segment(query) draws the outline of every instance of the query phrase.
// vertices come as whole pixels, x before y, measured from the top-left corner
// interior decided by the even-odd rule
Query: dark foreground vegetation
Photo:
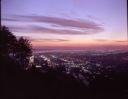
[[[73,76],[65,74],[56,70],[48,68],[48,72],[44,73],[43,73],[39,71],[35,68],[34,67],[28,70],[24,70],[28,65],[28,58],[31,54],[31,49],[29,45],[25,39],[21,38],[22,43],[19,43],[17,39],[5,28],[4,30],[2,26],[1,31],[2,32],[0,35],[1,39],[0,40],[0,62],[2,77],[2,94],[3,98],[0,99],[128,99],[128,72],[120,72],[115,75],[115,73],[111,74],[112,79],[108,79],[102,78],[102,75],[98,78],[94,80],[87,86],[82,83],[73,77]],[[14,45],[9,43],[13,41],[8,42],[10,38],[10,36],[14,38],[15,43],[13,44],[18,44],[17,46],[11,46]],[[7,37],[6,39],[2,39],[2,37]],[[7,34],[9,35],[4,35]]]

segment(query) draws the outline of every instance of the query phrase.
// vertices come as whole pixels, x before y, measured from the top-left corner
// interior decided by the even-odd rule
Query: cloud
[[[16,18],[9,18],[5,17],[7,18],[2,18],[3,21],[22,21]]]
[[[14,25],[16,26],[12,25],[6,25],[9,29],[10,30],[12,31],[10,32],[23,32],[21,33],[25,32],[23,33],[29,33],[30,31],[30,29],[25,26],[18,26]]]
[[[95,41],[104,42],[110,42],[123,43],[128,43],[128,41],[126,40],[113,40],[101,39],[95,39]]]
[[[32,29],[30,30],[34,32],[45,33],[55,34],[66,35],[80,35],[87,34],[91,34],[91,31],[82,31],[78,30],[66,29],[60,29],[50,28],[39,26],[34,25],[34,26],[29,27]],[[94,32],[97,33],[97,31]],[[93,31],[92,33],[94,33]]]
[[[114,42],[123,43],[128,43],[128,41],[126,40],[118,40]]]
[[[103,39],[95,39],[95,41],[105,42],[109,40]]]
[[[28,39],[33,42],[46,42],[44,41],[53,42],[67,42],[71,40],[66,39],[56,39],[44,38],[34,38],[26,36],[23,36],[23,37]],[[19,38],[19,37],[18,36],[18,38]]]
[[[70,40],[64,39],[46,39],[48,38],[40,39],[31,39],[33,38],[29,39],[32,41],[41,42],[47,41],[54,42],[66,42]]]
[[[35,30],[44,32],[51,33],[51,32],[54,33],[56,32],[58,35],[58,31],[61,34],[81,34],[98,33],[104,31],[104,29],[101,24],[96,23],[92,21],[86,20],[74,19],[70,19],[59,17],[43,16],[33,16],[35,15],[29,16],[24,16],[16,15],[12,15],[5,18],[2,18],[3,21],[21,22],[31,22],[42,23],[46,23],[50,25],[54,25],[54,27],[57,26],[57,28],[61,28],[60,29],[56,29],[52,27],[53,28],[43,27],[31,27]],[[69,29],[61,29],[62,28],[71,28]],[[72,30],[72,28],[74,28],[77,30]]]
[[[20,32],[24,33],[22,32],[27,33],[37,33],[48,34],[52,34],[67,35],[83,35],[87,34],[85,35],[90,34],[96,33],[99,31],[86,31],[88,30],[84,31],[80,30],[66,29],[59,29],[51,28],[40,26],[35,25],[32,25],[28,26],[22,26],[24,27],[20,26],[22,27],[16,26],[8,26],[11,31],[16,32]]]
[[[16,36],[18,40],[20,37],[21,37],[25,38],[31,41],[32,42],[46,42],[44,41],[53,42],[66,42],[71,41],[67,39],[63,39],[59,38],[57,39],[45,38],[36,38],[28,36]]]

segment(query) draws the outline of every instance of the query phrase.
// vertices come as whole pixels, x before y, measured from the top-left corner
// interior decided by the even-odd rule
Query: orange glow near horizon
[[[77,41],[73,41],[59,42],[60,41],[56,42],[44,41],[38,41],[40,42],[36,41],[38,42],[34,41],[32,43],[33,47],[42,47],[43,48],[48,47],[52,47],[57,48],[55,47],[60,47],[71,48],[69,47],[73,48],[71,47],[80,48],[84,47],[83,48],[85,47],[89,48],[90,47],[107,47],[105,46],[114,47],[116,46],[121,47],[126,47],[127,46],[128,48],[128,41],[116,41],[110,40],[106,41],[102,40],[104,41],[92,40],[81,40]]]

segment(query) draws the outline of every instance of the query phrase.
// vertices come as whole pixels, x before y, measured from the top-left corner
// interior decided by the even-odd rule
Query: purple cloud
[[[118,40],[114,42],[123,43],[128,43],[128,41],[126,40]]]
[[[16,32],[32,33],[39,33],[48,34],[52,34],[67,35],[84,35],[87,34],[85,35],[89,34],[98,33],[98,31],[81,31],[79,30],[80,31],[76,30],[69,29],[71,30],[67,29],[60,29],[50,28],[34,25],[30,26],[23,26],[25,27],[21,26],[20,27],[16,26],[8,26],[11,31]]]
[[[54,42],[66,42],[70,40],[64,39],[46,39],[48,38],[41,39],[29,38],[29,40],[39,42],[49,41]]]
[[[54,34],[58,34],[62,35],[60,34],[65,35],[80,35],[83,34],[81,35],[86,34],[91,34],[90,31],[81,31],[75,30],[69,29],[71,30],[67,29],[57,29],[44,27],[38,26],[31,26],[30,28],[32,32],[46,33]],[[94,32],[97,33],[97,31]],[[93,32],[92,31],[92,33],[93,33]]]
[[[7,21],[20,22],[32,22],[43,23],[47,23],[51,25],[55,25],[53,26],[57,25],[57,26],[62,28],[66,27],[71,28],[75,28],[76,30],[73,30],[69,29],[71,30],[67,29],[69,30],[64,29],[62,30],[63,29],[58,29],[43,27],[32,27],[34,31],[35,30],[44,32],[51,33],[49,32],[55,33],[56,31],[57,35],[59,31],[59,34],[81,34],[98,33],[104,31],[104,27],[103,29],[102,25],[96,23],[92,21],[87,20],[69,19],[57,17],[41,16],[25,16],[15,15],[11,15],[13,16],[8,16],[8,18],[2,18],[3,21]],[[77,29],[79,31],[76,31]]]
[[[103,39],[95,39],[95,41],[105,42],[109,40]]]
[[[34,38],[27,36],[17,36],[17,40],[18,39],[21,37],[25,38],[31,41],[42,42],[46,41],[57,42],[67,42],[71,40],[65,39],[54,39],[48,38],[44,38],[38,39],[40,38]]]

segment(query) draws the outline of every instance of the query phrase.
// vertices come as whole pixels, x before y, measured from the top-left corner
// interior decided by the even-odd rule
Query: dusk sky
[[[126,5],[127,0],[2,0],[2,25],[8,26],[12,33],[18,37],[23,36],[29,39],[34,47],[43,47],[41,48],[48,47],[80,47],[101,46],[127,46],[128,42],[127,41],[127,3]]]

